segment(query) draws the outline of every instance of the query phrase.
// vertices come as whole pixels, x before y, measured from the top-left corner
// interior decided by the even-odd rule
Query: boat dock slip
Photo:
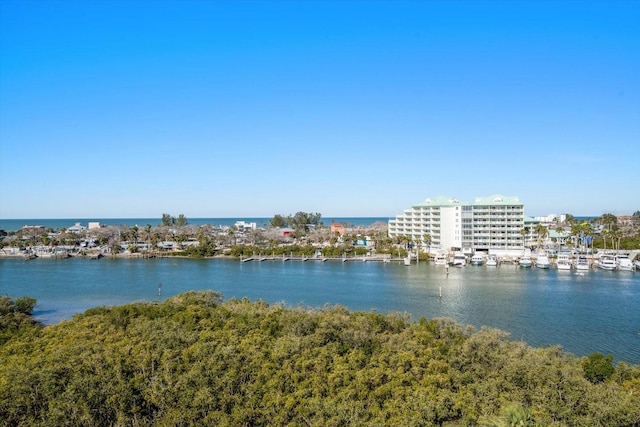
[[[293,255],[285,256],[287,255],[277,256],[273,255],[269,256],[255,255],[246,258],[242,257],[240,259],[241,262],[258,261],[258,262],[269,261],[280,261],[284,262],[289,261],[298,261],[302,262],[311,261],[315,261],[324,262],[328,261],[351,262],[355,261],[360,262],[404,262],[404,258],[392,258],[388,255],[360,256],[319,257],[309,257],[301,255]]]

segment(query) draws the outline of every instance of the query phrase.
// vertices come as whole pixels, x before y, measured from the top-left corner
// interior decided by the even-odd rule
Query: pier
[[[382,255],[376,255],[344,256],[331,257],[315,256],[310,257],[302,255],[272,255],[268,256],[264,255],[255,255],[248,257],[240,257],[240,263],[255,261],[257,262],[270,261],[278,261],[283,262],[292,261],[305,262],[309,261],[322,262],[332,261],[337,262],[404,262],[404,258],[394,258],[386,254]]]

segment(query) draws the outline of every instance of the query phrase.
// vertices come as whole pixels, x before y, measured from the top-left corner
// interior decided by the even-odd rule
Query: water
[[[596,352],[614,355],[616,360],[640,364],[640,273],[593,270],[580,275],[573,271],[522,269],[512,265],[503,265],[498,268],[470,266],[450,269],[447,276],[444,267],[424,263],[407,267],[398,263],[291,261],[240,262],[236,260],[154,259],[110,259],[92,260],[73,258],[64,260],[38,259],[27,262],[15,259],[0,259],[0,294],[15,297],[26,295],[37,298],[36,317],[46,323],[56,323],[94,306],[159,300],[185,291],[211,289],[221,292],[226,300],[232,297],[314,307],[339,304],[354,310],[409,313],[414,321],[420,318],[449,317],[462,324],[498,328],[510,333],[513,339],[525,341],[534,346],[560,345],[566,350],[581,356]],[[158,296],[158,283],[162,283],[162,296]]]
[[[103,225],[123,225],[143,227],[147,225],[156,226],[161,225],[161,218],[84,218],[80,219],[68,218],[66,219],[0,219],[0,229],[7,231],[16,231],[26,225],[33,226],[42,226],[56,230],[69,227],[79,223],[87,227],[89,222],[98,222]],[[267,226],[272,218],[260,217],[239,217],[235,218],[187,218],[187,224],[200,226],[206,224],[224,226],[232,226],[238,221],[255,222],[258,227],[263,227]],[[356,226],[368,226],[378,222],[388,223],[389,217],[330,217],[326,218],[322,217],[321,220],[325,226],[329,226],[332,222],[347,223]]]

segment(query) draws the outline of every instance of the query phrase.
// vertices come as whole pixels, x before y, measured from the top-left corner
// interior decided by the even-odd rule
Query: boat
[[[582,270],[582,271],[590,269],[590,265],[589,261],[587,257],[583,255],[580,255],[577,260],[576,265],[576,270]]]
[[[636,271],[640,271],[640,259],[636,260],[634,264],[635,264],[635,267]]]
[[[484,259],[483,255],[479,253],[475,253],[471,258],[470,263],[475,266],[480,266],[484,264]]]
[[[565,253],[559,253],[557,259],[556,265],[558,270],[571,270],[572,266],[570,255]]]
[[[530,256],[526,255],[520,257],[518,261],[519,266],[524,268],[528,268],[532,266],[532,260]]]
[[[547,269],[550,268],[550,262],[548,257],[546,253],[539,253],[536,258],[536,262],[535,264],[537,268]]]
[[[601,255],[597,263],[597,267],[604,270],[612,271],[617,269],[618,267],[615,256],[610,254],[605,254]]]
[[[493,267],[497,267],[498,265],[498,259],[496,255],[489,255],[488,257],[485,265],[489,267],[489,266]]]
[[[462,267],[466,265],[466,257],[463,253],[459,252],[455,252],[453,258],[452,262],[452,266],[457,267]]]
[[[411,258],[408,256],[403,259],[403,261],[405,266],[409,266],[411,263]]]
[[[435,257],[435,265],[447,265],[447,258],[446,254],[442,252],[438,252]]]
[[[633,271],[634,267],[633,263],[631,261],[627,255],[617,255],[616,257],[617,267],[619,270],[624,271]]]

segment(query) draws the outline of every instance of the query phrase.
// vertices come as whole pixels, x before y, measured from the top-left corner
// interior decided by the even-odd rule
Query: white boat
[[[452,266],[457,267],[462,267],[466,265],[466,257],[463,253],[459,252],[455,252],[454,255],[452,262]]]
[[[442,252],[438,252],[435,257],[435,265],[447,265],[447,258],[446,254]]]
[[[550,268],[551,263],[546,253],[541,253],[537,255],[535,264],[537,268],[547,269]]]
[[[478,266],[480,266],[484,264],[484,258],[482,254],[476,253],[471,257],[471,265]]]
[[[577,260],[576,265],[576,270],[582,270],[582,271],[590,269],[590,265],[589,261],[587,257],[583,255],[580,255]]]
[[[520,257],[518,261],[519,266],[524,268],[528,268],[532,266],[532,260],[530,256],[526,255]]]
[[[410,256],[408,256],[403,259],[403,261],[405,266],[409,266],[411,264],[411,260]]]
[[[488,257],[485,265],[489,267],[489,266],[493,267],[497,267],[498,265],[498,259],[496,255],[489,255],[489,257]]]
[[[615,256],[614,256],[610,254],[605,254],[601,255],[597,263],[597,267],[604,270],[610,270],[608,271],[616,270],[618,267]]]
[[[631,261],[627,255],[617,255],[616,257],[617,267],[619,270],[624,271],[633,271],[634,267],[633,263]]]
[[[636,260],[634,264],[635,264],[635,267],[636,271],[640,271],[640,260]]]
[[[558,254],[556,265],[558,270],[571,270],[572,266],[570,255],[565,253],[562,253]]]

